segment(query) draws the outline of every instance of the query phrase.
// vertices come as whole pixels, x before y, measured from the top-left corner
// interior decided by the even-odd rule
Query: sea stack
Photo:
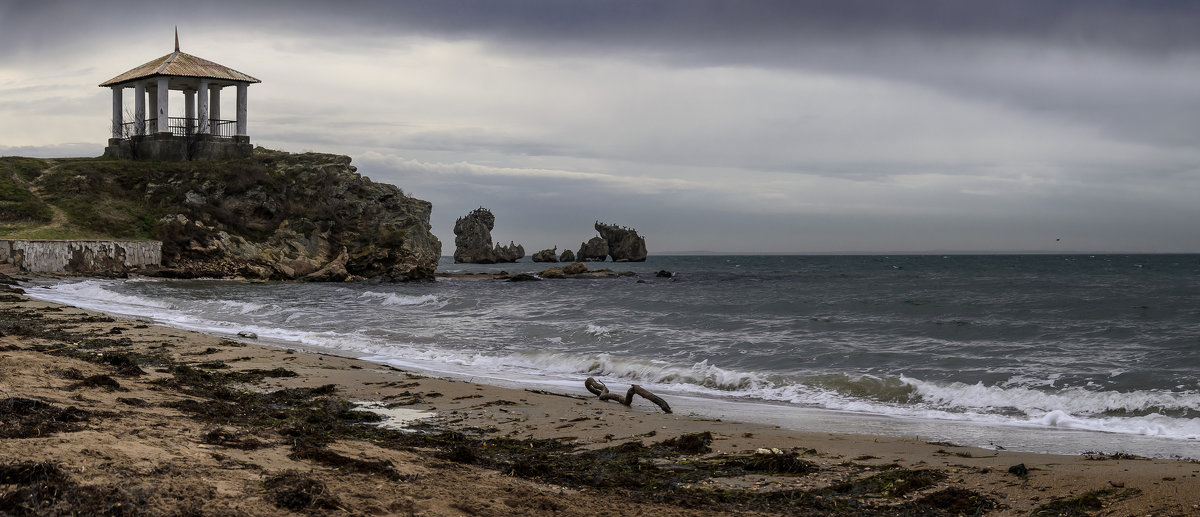
[[[595,237],[582,244],[576,256],[576,260],[583,262],[586,261],[602,261],[606,260],[609,251],[607,242],[601,237]]]
[[[457,220],[454,228],[456,249],[453,256],[456,263],[468,263],[487,264],[513,262],[525,256],[523,246],[510,242],[509,246],[493,245],[490,231],[494,228],[495,217],[488,209],[481,207]]]
[[[533,262],[558,262],[557,251],[556,247],[552,249],[545,249],[535,253],[532,256]]]
[[[607,253],[614,262],[641,262],[646,260],[647,250],[644,239],[634,229],[596,222],[594,226],[596,230],[607,244],[608,249]]]

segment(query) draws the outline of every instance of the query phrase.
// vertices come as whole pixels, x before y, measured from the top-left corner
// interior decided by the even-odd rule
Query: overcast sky
[[[173,27],[178,24],[182,50],[262,79],[249,89],[249,133],[253,143],[274,149],[349,154],[361,173],[433,203],[434,232],[452,254],[454,220],[481,205],[496,213],[495,240],[521,242],[529,253],[543,248],[578,249],[596,219],[639,229],[652,253],[690,251],[757,252],[930,252],[965,251],[1200,252],[1200,3],[1180,1],[950,1],[560,0],[229,2],[0,0],[0,155],[99,156],[110,133],[111,93],[97,84],[173,50]],[[172,92],[172,110],[182,113],[182,93]]]

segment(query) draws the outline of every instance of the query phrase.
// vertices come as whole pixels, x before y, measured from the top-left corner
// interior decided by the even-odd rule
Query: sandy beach
[[[805,432],[663,412],[640,397],[629,407],[588,396],[503,388],[425,376],[351,358],[263,346],[102,315],[5,292],[0,301],[0,514],[231,515],[345,514],[352,515],[658,515],[1200,515],[1200,463],[1113,455],[1056,456],[974,448],[909,439]],[[396,431],[392,417],[418,418]],[[621,394],[627,386],[609,386]]]

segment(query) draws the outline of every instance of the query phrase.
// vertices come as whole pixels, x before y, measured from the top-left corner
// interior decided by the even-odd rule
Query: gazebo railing
[[[184,137],[198,134],[198,119],[182,117],[168,117],[168,129],[175,136],[180,136]],[[212,136],[228,138],[233,137],[236,131],[236,121],[227,120],[209,119],[209,132]],[[137,122],[126,122],[122,124],[123,136],[127,138],[139,134],[137,130]],[[148,119],[143,123],[145,130],[142,134],[152,134],[156,132],[156,119]]]

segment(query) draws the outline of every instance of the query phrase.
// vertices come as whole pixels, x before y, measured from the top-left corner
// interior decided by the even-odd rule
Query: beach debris
[[[1125,486],[1124,482],[1112,481],[1107,482],[1113,487],[1116,488],[1124,488]]]
[[[342,472],[355,472],[370,475],[380,475],[394,481],[398,481],[403,478],[396,470],[392,462],[386,459],[375,460],[354,458],[340,454],[328,448],[324,441],[310,436],[302,436],[294,439],[293,451],[288,457],[295,460],[306,460],[334,468]]]
[[[86,387],[95,388],[102,388],[111,391],[128,391],[121,386],[118,381],[107,375],[100,374],[87,377],[72,385],[68,388],[73,390]]]
[[[1036,508],[1030,515],[1088,515],[1095,511],[1103,509],[1106,504],[1114,500],[1125,499],[1139,495],[1140,491],[1136,489],[1121,490],[1111,489],[1104,489],[1090,491],[1073,497],[1057,499]]]
[[[342,503],[338,497],[330,492],[324,483],[311,475],[294,470],[289,470],[267,477],[262,484],[271,501],[278,507],[298,511],[311,509],[320,510],[333,510],[341,508]]]
[[[239,430],[232,430],[219,427],[208,430],[202,435],[201,441],[206,444],[245,450],[254,450],[268,446],[268,444],[254,437],[247,432]]]
[[[6,424],[0,427],[0,438],[38,438],[61,432],[72,432],[80,430],[83,426],[79,425],[89,420],[93,413],[72,407],[64,409],[40,401],[17,397],[0,399],[0,420]]]
[[[703,454],[711,452],[711,445],[713,438],[710,432],[706,431],[699,433],[688,433],[662,441],[658,445],[678,452],[684,454]]]
[[[949,487],[917,499],[917,503],[924,506],[936,508],[941,511],[953,515],[980,515],[988,511],[996,509],[1000,506],[998,502],[991,498],[979,493],[956,487]]]
[[[613,400],[627,406],[631,406],[634,395],[639,395],[660,407],[666,413],[672,413],[669,404],[661,398],[638,385],[631,385],[625,396],[614,394],[610,392],[604,383],[596,380],[592,377],[588,377],[585,381],[585,387],[592,393],[596,395],[602,400]]]
[[[786,476],[807,474],[820,470],[818,465],[800,458],[798,453],[784,451],[777,448],[760,448],[752,456],[736,457],[724,461],[722,465],[728,468],[737,467],[744,471],[773,475],[781,475]]]
[[[828,490],[840,494],[876,494],[886,497],[901,497],[907,494],[920,491],[936,485],[948,477],[944,472],[931,469],[912,470],[897,468],[876,474],[866,478],[849,480],[829,486]]]
[[[249,339],[257,339],[258,337],[256,333],[249,331],[239,331],[237,336]]]
[[[1015,465],[1011,466],[1008,470],[1009,473],[1019,477],[1025,477],[1029,474],[1028,468],[1022,463]]]

